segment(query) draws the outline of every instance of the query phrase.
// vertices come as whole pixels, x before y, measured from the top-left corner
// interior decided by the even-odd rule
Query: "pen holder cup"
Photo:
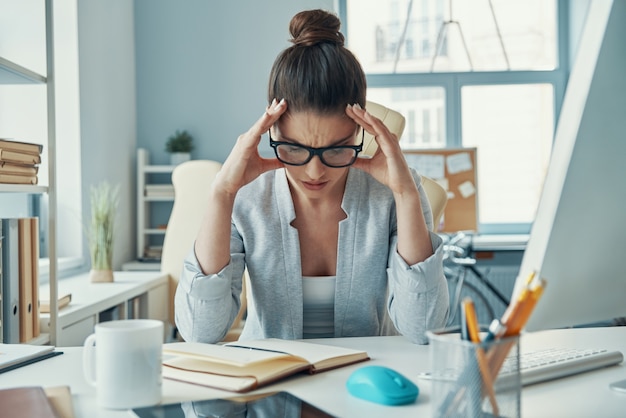
[[[448,329],[428,332],[430,347],[432,370],[432,403],[433,417],[467,417],[471,418],[498,417],[521,417],[521,383],[519,357],[519,336],[495,339],[488,342],[474,343],[461,339],[459,327]],[[482,333],[483,340],[486,333]]]

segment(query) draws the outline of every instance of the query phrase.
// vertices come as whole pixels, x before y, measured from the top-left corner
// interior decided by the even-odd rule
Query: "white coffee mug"
[[[84,344],[83,359],[84,376],[87,382],[96,387],[98,406],[110,409],[127,409],[158,404],[161,400],[162,392],[162,361],[163,321],[143,319],[132,319],[103,322],[95,325],[95,333],[87,337]],[[94,352],[95,354],[95,377],[94,374]]]

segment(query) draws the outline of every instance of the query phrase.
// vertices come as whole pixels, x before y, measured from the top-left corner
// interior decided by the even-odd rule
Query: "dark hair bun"
[[[336,44],[340,46],[344,46],[344,36],[339,31],[341,22],[336,15],[320,9],[310,10],[300,12],[293,17],[290,23],[289,30],[292,37],[291,42],[296,46],[310,46],[322,43],[329,43]]]

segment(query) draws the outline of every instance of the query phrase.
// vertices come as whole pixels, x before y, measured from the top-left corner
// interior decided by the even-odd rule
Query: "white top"
[[[335,294],[336,276],[308,277],[303,277],[303,338],[325,338],[334,337],[334,306]]]

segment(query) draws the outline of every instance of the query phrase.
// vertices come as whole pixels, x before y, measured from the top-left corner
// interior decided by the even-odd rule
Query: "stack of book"
[[[149,198],[174,198],[174,186],[171,184],[150,184],[145,186],[145,196]]]
[[[139,259],[142,261],[154,261],[156,262],[160,261],[162,253],[162,248],[164,247],[157,245],[153,245],[155,246],[149,246],[144,249],[144,254],[143,258]]]
[[[37,172],[38,174],[38,167],[41,162],[41,154],[43,146],[39,144],[16,141],[9,139],[0,138],[0,183],[9,184],[30,184],[35,185],[38,181]]]

